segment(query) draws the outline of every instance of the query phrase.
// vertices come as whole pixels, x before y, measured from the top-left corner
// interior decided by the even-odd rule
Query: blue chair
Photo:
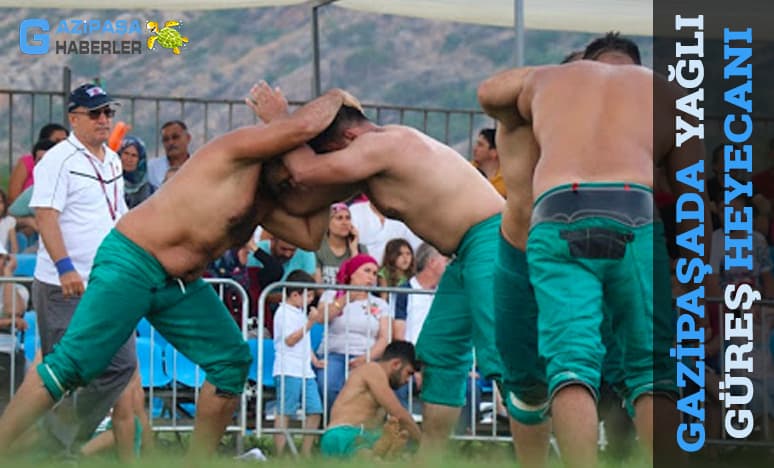
[[[770,349],[773,356],[774,356],[774,333],[772,333],[770,337]]]
[[[24,314],[24,320],[28,323],[28,328],[26,332],[24,332],[24,337],[23,344],[26,358],[29,364],[33,361],[36,353],[40,346],[40,342],[37,330],[37,320],[35,311],[29,311]]]
[[[158,346],[154,341],[152,353],[150,340],[146,337],[138,337],[136,340],[136,345],[138,364],[143,388],[158,387],[165,387],[171,382],[171,378],[167,374],[164,369],[163,347]],[[153,371],[151,376],[151,367]]]
[[[29,245],[29,241],[26,235],[20,231],[16,231],[16,235],[18,247],[18,252],[23,252]]]
[[[493,391],[493,384],[492,380],[479,377],[477,381],[478,386],[482,393],[492,393]]]
[[[312,326],[309,332],[311,341],[312,352],[316,352],[318,348],[323,339],[324,329],[324,325],[317,323]]]
[[[206,375],[205,371],[200,368],[184,355],[176,350],[171,344],[167,344],[164,353],[164,359],[167,373],[173,381],[176,377],[177,382],[186,386],[194,388],[203,385]]]
[[[263,365],[261,382],[263,386],[273,388],[275,387],[275,381],[272,374],[275,357],[274,343],[272,338],[265,338],[263,341]],[[249,370],[248,379],[253,382],[257,382],[257,364],[258,356],[257,352],[258,340],[254,338],[247,341],[250,348],[251,356],[254,358]]]
[[[154,343],[154,346],[158,346],[162,349],[166,348],[168,342],[150,323],[144,316],[138,323],[137,328],[137,332],[138,336],[150,339],[152,335]]]
[[[36,263],[36,254],[27,253],[27,254],[16,254],[17,262],[17,267],[14,273],[14,276],[21,277],[33,277]]]

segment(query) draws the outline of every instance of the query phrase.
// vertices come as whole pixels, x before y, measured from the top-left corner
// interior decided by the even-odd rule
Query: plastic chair
[[[200,387],[204,383],[206,375],[205,371],[200,368],[184,355],[176,350],[171,344],[167,344],[164,353],[164,359],[167,373],[172,380],[176,379],[178,383],[191,387]]]
[[[143,388],[158,387],[165,387],[171,382],[171,378],[167,374],[164,369],[164,365],[163,348],[159,346],[154,342],[152,352],[151,351],[151,344],[149,338],[145,337],[138,337],[136,340],[136,345],[138,364]],[[151,376],[151,367],[153,371]]]
[[[40,346],[40,342],[37,329],[37,319],[35,311],[29,311],[24,314],[24,320],[28,323],[28,328],[26,332],[24,332],[24,337],[23,344],[26,358],[29,364],[34,360],[36,353]]]
[[[493,390],[493,384],[492,380],[480,378],[480,376],[477,380],[477,383],[479,388],[482,393],[491,393]]]
[[[161,350],[165,349],[168,344],[168,342],[150,323],[144,316],[138,323],[137,328],[137,332],[139,337],[148,338],[149,340],[153,336],[154,346],[159,346]]]
[[[36,263],[36,254],[28,253],[22,253],[16,255],[17,261],[17,267],[14,272],[14,276],[21,277],[33,277]]]
[[[261,382],[263,386],[273,388],[275,387],[275,381],[272,374],[275,357],[274,343],[272,338],[265,338],[263,341],[263,365]],[[253,361],[250,366],[248,377],[249,380],[253,382],[257,382],[257,367],[256,363],[258,359],[257,348],[258,344],[256,339],[255,338],[248,340],[248,343]]]

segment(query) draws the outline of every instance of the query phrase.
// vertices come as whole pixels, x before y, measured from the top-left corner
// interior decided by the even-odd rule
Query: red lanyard
[[[113,179],[114,189],[114,196],[113,205],[111,205],[109,198],[107,194],[105,182],[97,168],[94,164],[89,155],[84,152],[84,155],[91,165],[99,182],[112,219],[114,222],[116,219],[118,208],[118,203],[117,181]],[[110,163],[112,177],[115,179],[115,171],[113,165]]]

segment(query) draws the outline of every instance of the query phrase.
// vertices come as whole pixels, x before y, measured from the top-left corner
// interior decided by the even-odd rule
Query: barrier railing
[[[399,287],[366,287],[346,285],[332,285],[285,282],[277,282],[266,287],[258,300],[258,318],[250,325],[257,326],[258,342],[264,343],[264,329],[266,305],[269,295],[281,291],[283,303],[287,297],[287,288],[303,288],[303,290],[344,291],[346,302],[350,302],[350,294],[354,291],[369,292],[367,302],[377,303],[378,299],[371,299],[370,293],[375,293],[435,295],[436,291],[414,289]],[[288,445],[295,454],[295,449],[291,435],[321,435],[329,420],[328,396],[327,365],[323,372],[323,394],[320,395],[323,407],[322,428],[312,429],[303,427],[306,419],[305,395],[302,395],[301,415],[302,427],[282,428],[265,427],[264,423],[270,420],[267,408],[270,402],[264,400],[264,387],[259,380],[255,388],[256,398],[256,407],[255,430],[258,436],[265,434],[284,434],[288,441]],[[474,361],[470,381],[470,434],[454,434],[453,438],[462,440],[501,441],[511,441],[510,434],[501,434],[500,428],[509,426],[498,421],[495,397],[496,387],[492,386],[491,412],[491,423],[482,423],[479,419],[480,407],[483,402],[478,400],[476,389],[479,380],[474,376],[475,366]],[[328,343],[330,315],[329,302],[321,301],[323,317],[323,333],[320,346],[322,358],[327,364],[330,351]],[[256,373],[266,372],[265,349],[259,345],[257,360],[254,364]],[[394,318],[394,301],[389,301],[388,328],[388,342],[392,339],[391,335]],[[281,376],[279,382],[275,382],[279,407],[284,407],[283,381]],[[408,407],[410,411],[414,408],[413,384],[410,380],[408,394]],[[303,309],[307,308],[306,294],[301,294],[304,298]],[[421,421],[421,416],[412,412],[416,421]],[[345,381],[349,373],[348,366],[345,366]],[[345,362],[349,361],[349,353],[345,352]],[[481,427],[490,430],[485,433],[479,431]],[[370,361],[370,356],[366,353],[366,360]],[[309,331],[304,328],[304,335]],[[309,353],[315,352],[310,349]]]

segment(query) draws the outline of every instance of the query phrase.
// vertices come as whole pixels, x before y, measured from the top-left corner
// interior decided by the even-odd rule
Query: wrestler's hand
[[[83,280],[79,274],[75,271],[70,271],[59,276],[63,295],[67,298],[74,297],[78,297],[82,295],[85,290]]]
[[[273,89],[264,81],[262,81],[252,87],[248,96],[245,100],[246,103],[253,111],[264,123],[268,123],[277,118],[283,117],[288,115],[288,104],[284,95],[278,87]]]
[[[353,107],[358,110],[364,114],[363,107],[360,103],[355,96],[352,95],[340,88],[333,88],[328,92],[338,94],[341,98],[341,106]]]

